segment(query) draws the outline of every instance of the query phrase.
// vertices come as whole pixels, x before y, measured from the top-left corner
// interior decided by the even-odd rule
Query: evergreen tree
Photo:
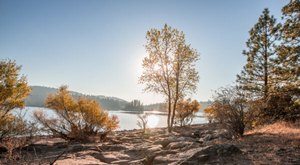
[[[267,98],[275,81],[273,76],[275,51],[275,44],[279,37],[279,32],[280,24],[276,24],[276,19],[272,16],[269,15],[269,11],[266,7],[263,12],[258,21],[250,31],[249,30],[250,37],[246,43],[247,49],[242,52],[247,58],[247,63],[244,67],[240,75],[237,75],[237,81],[242,88],[250,94],[252,98]]]
[[[300,0],[291,0],[290,3],[283,7],[282,11],[284,18],[284,22],[281,31],[282,44],[277,47],[278,54],[278,58],[276,60],[277,67],[276,68],[276,73],[277,77],[280,81],[278,88],[281,92],[289,93],[290,94],[299,96],[300,88],[299,90],[300,82],[299,78],[300,72],[300,62],[299,58],[300,54]]]
[[[292,0],[282,9],[284,22],[280,30],[281,34],[281,40],[280,44],[277,48],[277,55],[275,61],[276,66],[274,70],[275,71],[274,76],[276,77],[277,81],[275,88],[276,92],[271,95],[267,100],[268,116],[272,116],[273,119],[282,119],[295,121],[296,119],[300,118],[300,82],[299,78],[300,72],[300,62],[299,58],[300,54],[300,0]]]

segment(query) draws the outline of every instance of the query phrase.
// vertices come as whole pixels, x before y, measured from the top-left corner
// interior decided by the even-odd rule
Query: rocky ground
[[[244,138],[236,139],[232,139],[229,135],[226,130],[221,129],[219,125],[215,124],[208,124],[188,126],[189,127],[175,128],[174,133],[167,133],[166,129],[150,129],[145,135],[139,130],[116,132],[108,136],[105,142],[99,142],[99,137],[92,137],[88,139],[89,143],[70,143],[58,138],[41,138],[34,140],[33,144],[22,149],[22,159],[15,162],[6,162],[4,158],[0,160],[0,164],[10,163],[25,164],[55,164],[59,165],[76,164],[147,164],[180,164],[184,165],[195,164],[288,164],[300,164],[300,127],[281,122],[263,127],[246,133]]]

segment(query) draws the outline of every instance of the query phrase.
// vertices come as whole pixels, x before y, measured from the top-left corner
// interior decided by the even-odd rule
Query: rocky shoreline
[[[105,142],[100,142],[100,137],[91,137],[84,143],[75,142],[69,143],[59,138],[52,138],[46,137],[35,139],[33,144],[22,149],[24,159],[16,160],[16,164],[55,164],[59,165],[72,164],[131,164],[135,165],[144,164],[180,164],[184,165],[195,164],[300,164],[300,128],[295,128],[286,134],[281,132],[272,134],[265,132],[252,132],[245,135],[245,137],[238,139],[232,139],[228,132],[220,127],[218,124],[203,124],[184,127],[176,127],[173,133],[168,133],[165,128],[149,129],[144,135],[141,130],[119,131],[113,133],[106,137]],[[1,159],[2,164],[8,163]]]

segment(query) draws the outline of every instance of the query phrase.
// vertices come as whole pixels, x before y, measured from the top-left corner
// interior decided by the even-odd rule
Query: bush
[[[294,96],[293,95],[288,93],[281,93],[277,92],[279,93],[272,94],[267,97],[266,102],[266,107],[264,111],[262,111],[263,117],[269,121],[270,123],[274,122],[278,120],[292,121],[294,122],[298,119],[300,119],[300,109],[299,96],[297,99],[292,97]]]
[[[70,140],[84,140],[87,136],[101,134],[99,133],[106,134],[118,127],[118,120],[116,116],[109,117],[107,112],[103,111],[99,104],[95,101],[82,97],[77,100],[74,99],[67,90],[67,86],[61,86],[57,94],[48,96],[45,102],[46,106],[54,111],[57,117],[48,118],[40,111],[36,111],[34,115],[37,120],[43,125],[45,129],[49,130],[52,134],[57,135],[65,139]]]
[[[19,124],[23,125],[25,123],[19,123],[24,121],[19,118],[17,118],[11,114],[11,111],[16,108],[24,108],[24,99],[29,95],[30,89],[27,84],[26,78],[18,75],[21,68],[20,66],[17,66],[15,62],[10,60],[4,60],[0,62],[0,140],[6,137],[22,134],[23,128]]]
[[[142,131],[143,134],[146,133],[147,128],[148,120],[149,115],[146,113],[144,114],[138,114],[137,116],[138,118],[137,125],[142,129],[143,133]]]
[[[20,76],[19,74],[21,67],[16,64],[15,61],[7,60],[2,60],[0,63],[0,147],[6,149],[5,156],[6,160],[10,162],[16,159],[20,158],[21,154],[17,152],[17,148],[21,151],[21,148],[29,143],[32,136],[38,131],[36,126],[32,123],[28,123],[21,114],[13,115],[12,110],[16,108],[24,108],[24,99],[29,95],[30,89],[24,76]],[[7,163],[10,164],[15,164],[13,163]]]
[[[177,103],[176,110],[176,119],[178,123],[179,121],[180,126],[184,126],[190,124],[195,116],[195,112],[196,114],[200,109],[200,103],[196,100],[192,101],[189,99],[187,100],[182,100]]]
[[[0,147],[4,148],[6,151],[4,155],[5,159],[5,161],[9,164],[14,164],[16,163],[12,163],[23,156],[21,151],[23,147],[24,147],[32,142],[31,141],[32,137],[36,135],[39,131],[35,123],[31,123],[27,122],[21,114],[15,115],[10,114],[6,114],[1,120],[0,118]]]
[[[247,122],[247,127],[251,129],[261,125],[275,123],[273,122],[279,121],[283,121],[294,122],[300,119],[300,105],[295,98],[291,95],[284,93],[276,92],[278,93],[273,93],[269,95],[266,99],[263,99],[249,100],[247,104],[247,110],[245,114],[246,124]]]
[[[204,111],[209,118],[209,120],[213,120],[217,122],[220,122],[234,137],[238,137],[243,136],[244,130],[245,129],[244,114],[246,106],[245,107],[246,102],[244,97],[238,87],[229,87],[227,88],[222,88],[216,92],[216,96],[214,96],[214,100],[212,104],[204,110]]]

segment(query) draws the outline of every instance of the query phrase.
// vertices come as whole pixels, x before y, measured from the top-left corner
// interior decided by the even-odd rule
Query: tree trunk
[[[267,39],[268,41],[267,36],[268,38],[267,34],[267,30],[265,30],[265,41],[264,50],[265,48],[264,53],[264,99],[266,99],[268,95],[268,82],[269,84],[268,79],[268,43]]]
[[[172,132],[170,118],[171,120],[171,96],[169,96],[168,101],[168,120],[167,118],[168,122],[167,120],[168,124],[168,132]]]
[[[176,80],[176,89],[175,93],[176,91],[175,98],[173,108],[173,110],[171,122],[171,129],[173,126],[175,116],[177,103],[179,96],[179,79],[180,71],[179,58],[177,64]]]

